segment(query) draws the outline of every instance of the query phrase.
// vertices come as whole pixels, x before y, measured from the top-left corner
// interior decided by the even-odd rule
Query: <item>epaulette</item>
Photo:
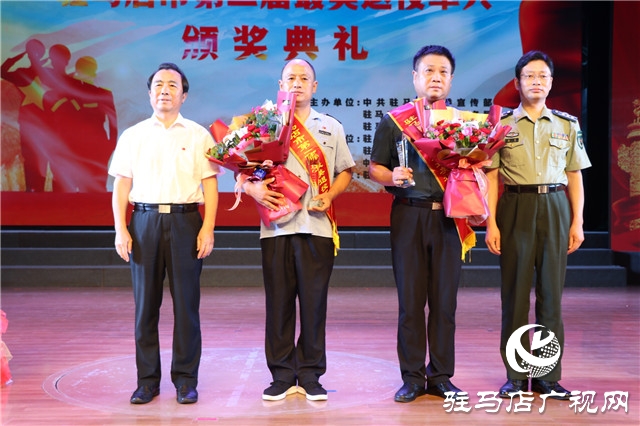
[[[574,122],[578,122],[578,118],[562,111],[557,110],[553,109],[552,112],[555,115],[570,121]]]
[[[506,111],[501,114],[501,119],[503,119],[508,117],[512,115],[514,111],[512,110],[508,110],[510,111]]]
[[[341,121],[329,114],[325,113],[323,114],[334,119],[335,120],[340,124],[342,124]]]

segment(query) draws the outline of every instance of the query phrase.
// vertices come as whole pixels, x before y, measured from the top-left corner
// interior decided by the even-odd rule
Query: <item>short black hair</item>
[[[447,48],[443,46],[437,45],[426,45],[421,48],[414,56],[413,61],[413,68],[415,72],[419,61],[425,56],[431,54],[437,55],[444,56],[448,59],[451,65],[451,73],[453,76],[455,69],[455,59],[451,52]]]
[[[550,70],[551,76],[553,76],[554,72],[554,67],[552,59],[545,53],[541,51],[533,50],[524,54],[519,60],[516,65],[515,70],[515,77],[519,80],[523,68],[529,63],[536,60],[541,60],[546,63]]]
[[[188,93],[189,87],[189,83],[187,78],[183,71],[175,64],[170,62],[166,62],[160,64],[156,70],[149,76],[147,83],[148,88],[150,91],[152,81],[157,72],[161,70],[172,70],[177,72],[180,74],[182,82],[183,93]]]

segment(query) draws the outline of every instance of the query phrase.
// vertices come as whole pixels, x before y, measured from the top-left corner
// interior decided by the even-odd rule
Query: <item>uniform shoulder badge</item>
[[[513,110],[508,110],[510,111],[506,111],[501,114],[501,119],[503,119],[508,117],[512,115],[513,115]]]
[[[577,134],[577,141],[579,148],[584,149],[584,142],[583,135],[582,131],[578,131]]]
[[[323,114],[325,115],[332,118],[338,122],[338,123],[342,124],[341,121],[334,117],[329,114],[325,113]]]
[[[552,112],[555,115],[570,121],[574,122],[578,122],[578,121],[577,117],[571,115],[565,112],[553,109]]]

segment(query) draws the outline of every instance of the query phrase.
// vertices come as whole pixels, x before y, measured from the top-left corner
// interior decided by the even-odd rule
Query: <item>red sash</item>
[[[403,133],[408,136],[410,142],[420,157],[425,163],[436,179],[440,187],[444,192],[450,170],[432,159],[423,155],[420,150],[416,148],[413,141],[422,137],[422,130],[420,130],[420,121],[413,103],[408,103],[389,112],[389,116]],[[467,252],[476,245],[476,235],[472,228],[470,227],[466,218],[453,218],[458,232],[462,247],[461,259],[464,261]]]
[[[330,173],[333,173],[328,168],[326,159],[323,151],[313,136],[299,119],[298,117],[294,115],[290,141],[290,150],[305,169],[309,175],[312,187],[316,190],[318,194],[323,194],[329,191],[330,187]],[[326,212],[332,227],[332,233],[334,245],[334,255],[339,248],[339,240],[333,202],[330,206]]]

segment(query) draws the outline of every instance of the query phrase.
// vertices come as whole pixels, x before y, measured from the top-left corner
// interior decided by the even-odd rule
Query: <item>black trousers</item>
[[[138,386],[147,385],[160,385],[161,369],[158,326],[163,294],[163,280],[168,275],[169,287],[173,302],[174,321],[171,378],[176,388],[182,385],[197,386],[202,344],[199,313],[200,299],[200,276],[202,268],[202,259],[197,259],[196,242],[198,233],[202,225],[202,219],[199,212],[164,214],[152,211],[135,211],[131,217],[130,230],[133,242],[131,265],[135,310],[135,333]]]
[[[305,384],[316,380],[326,372],[326,344],[325,340],[328,288],[334,262],[334,245],[332,239],[304,234],[288,235],[261,239],[263,273],[266,305],[265,354],[268,366],[274,381],[280,380],[293,384]],[[296,298],[298,299],[300,315],[300,330],[297,343],[295,341],[296,319]]]
[[[502,324],[500,351],[509,379],[527,379],[527,373],[519,372],[510,367],[506,357],[506,345],[511,334],[520,327],[529,324],[530,296],[535,271],[535,323],[544,326],[555,334],[561,349],[561,357],[564,349],[564,329],[561,311],[561,301],[564,285],[567,261],[568,238],[570,225],[570,206],[564,191],[546,194],[516,193],[504,193],[498,203],[496,217],[501,236],[501,254],[500,258],[501,276]],[[561,377],[561,359],[550,372],[538,379],[557,382]],[[521,339],[521,344],[526,351],[530,352],[529,333],[524,333]],[[516,360],[520,364],[522,359],[516,354]],[[542,330],[543,339],[547,334],[547,330]]]
[[[391,242],[394,276],[396,282],[399,306],[397,349],[403,382],[413,383],[423,386],[426,382],[431,386],[445,381],[454,375],[455,355],[455,316],[461,268],[461,244],[454,221],[444,215],[444,211],[406,205],[394,202],[391,211]],[[425,328],[425,307],[428,302],[428,322]],[[427,345],[428,336],[429,364],[425,367]]]

